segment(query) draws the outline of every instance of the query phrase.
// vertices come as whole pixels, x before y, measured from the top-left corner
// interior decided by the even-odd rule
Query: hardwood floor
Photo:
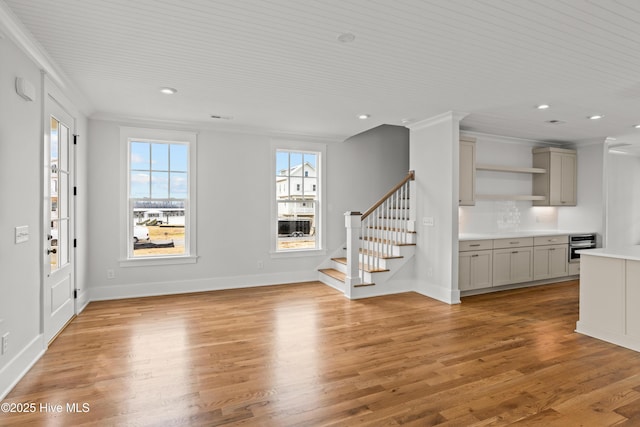
[[[314,283],[92,303],[52,344],[48,352],[15,388],[3,403],[35,403],[39,410],[31,414],[0,413],[0,426],[71,426],[88,425],[111,426],[313,426],[336,425],[485,426],[506,425],[541,426],[577,426],[640,425],[640,354],[572,332],[578,316],[578,282],[567,283],[464,298],[461,305],[450,306],[413,293],[351,301],[324,284]],[[41,413],[39,404],[65,404],[76,402],[88,413]]]

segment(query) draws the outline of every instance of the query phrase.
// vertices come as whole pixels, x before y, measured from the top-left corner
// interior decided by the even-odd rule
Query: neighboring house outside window
[[[283,147],[275,143],[273,147],[275,166],[274,199],[274,207],[272,215],[272,232],[274,244],[274,253],[289,253],[321,250],[323,246],[322,241],[322,226],[323,222],[321,193],[322,185],[322,158],[324,151],[324,145],[319,144],[297,148]],[[308,148],[321,148],[315,152]]]

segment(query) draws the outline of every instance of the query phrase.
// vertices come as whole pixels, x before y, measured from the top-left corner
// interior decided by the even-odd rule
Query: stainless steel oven
[[[578,262],[580,258],[580,254],[576,253],[578,250],[596,248],[596,234],[577,234],[573,235],[569,235],[569,241],[568,262]]]

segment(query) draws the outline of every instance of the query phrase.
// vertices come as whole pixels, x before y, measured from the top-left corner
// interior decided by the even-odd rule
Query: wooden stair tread
[[[385,272],[390,271],[387,269],[373,268],[370,266],[365,264],[359,263],[359,268],[362,269],[367,272],[372,273]],[[332,260],[345,265],[347,264],[347,259],[344,257],[340,257],[338,258],[332,258]]]
[[[369,226],[366,228],[373,229],[395,232],[401,232],[409,234],[416,234],[416,231],[412,231],[395,228],[391,227],[379,226]]]
[[[346,279],[346,275],[343,273],[339,271],[332,268],[327,268],[323,269],[319,269],[320,272],[329,276],[344,283]]]
[[[318,271],[326,275],[344,283],[346,278],[345,274],[339,271],[332,268],[326,268],[324,269],[319,269]],[[374,283],[360,283],[362,284],[354,285],[354,287],[358,287],[373,286],[376,284]]]
[[[390,244],[396,246],[414,246],[417,244],[413,243],[405,243],[392,241],[385,239],[374,238],[368,237],[362,238],[361,236],[360,240],[365,240],[373,242],[378,242],[386,244]]]

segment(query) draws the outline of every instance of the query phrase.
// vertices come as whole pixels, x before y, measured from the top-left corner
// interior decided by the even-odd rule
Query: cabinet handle
[[[515,241],[513,241],[509,243],[512,244],[518,244],[521,242],[517,241],[514,242]]]
[[[473,247],[477,247],[481,245],[479,244],[471,244],[468,246]]]
[[[475,254],[473,255],[471,256],[473,257],[479,257],[479,254]]]
[[[549,248],[549,251],[555,251],[555,248]]]
[[[517,251],[513,251],[512,254],[516,254],[520,252]]]

